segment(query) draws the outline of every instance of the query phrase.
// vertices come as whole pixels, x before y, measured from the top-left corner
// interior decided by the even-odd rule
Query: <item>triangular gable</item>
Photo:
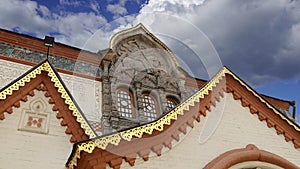
[[[5,117],[5,112],[12,113],[12,107],[20,107],[20,101],[27,101],[27,96],[29,95],[34,96],[34,89],[46,91],[46,97],[51,97],[49,101],[50,104],[54,104],[53,110],[58,112],[56,116],[58,118],[62,118],[61,126],[67,126],[65,133],[68,134],[72,134],[70,141],[75,142],[97,137],[95,133],[88,123],[78,106],[65,86],[59,75],[48,61],[49,60],[45,60],[31,69],[27,72],[14,81],[7,85],[7,86],[0,90],[0,120],[3,120]],[[44,85],[41,88],[41,82]]]
[[[300,127],[287,117],[280,112],[228,69],[225,66],[218,74],[197,92],[177,107],[157,120],[153,122],[115,133],[74,144],[72,153],[66,166],[73,169],[76,165],[79,168],[92,168],[96,166],[104,169],[107,163],[113,168],[119,168],[123,159],[133,167],[135,161],[138,156],[147,161],[149,157],[150,152],[155,152],[159,157],[164,146],[171,149],[173,140],[180,141],[179,133],[187,134],[187,126],[194,127],[194,120],[200,122],[200,115],[206,116],[206,110],[210,110],[211,106],[216,104],[225,93],[223,92],[232,93],[235,99],[240,99],[243,106],[250,108],[250,112],[257,114],[260,120],[266,120],[268,127],[274,127],[278,134],[283,134],[286,140],[294,143],[295,148],[300,148]]]

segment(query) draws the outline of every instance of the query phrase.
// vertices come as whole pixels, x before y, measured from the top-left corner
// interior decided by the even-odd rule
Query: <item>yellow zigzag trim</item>
[[[61,98],[65,99],[65,103],[69,106],[69,110],[71,110],[73,115],[76,117],[76,121],[80,123],[81,126],[89,137],[90,138],[94,138],[97,136],[96,135],[82,115],[78,110],[71,98],[56,75],[54,71],[50,65],[48,61],[41,65],[13,84],[4,90],[0,93],[0,100],[4,100],[8,96],[13,94],[13,92],[19,90],[20,87],[25,86],[25,84],[29,82],[33,79],[39,74],[43,71],[44,71],[48,72],[48,76],[50,77],[52,82],[54,82],[54,86],[59,90],[57,91],[61,94]]]

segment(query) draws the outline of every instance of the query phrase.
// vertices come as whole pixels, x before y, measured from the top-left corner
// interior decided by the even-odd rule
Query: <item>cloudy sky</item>
[[[166,43],[180,59],[182,64],[186,64],[193,74],[200,78],[209,78],[220,65],[225,65],[258,91],[274,97],[278,97],[287,100],[296,100],[298,109],[298,123],[300,119],[300,2],[296,0],[167,0],[67,0],[36,1],[22,0],[0,0],[0,27],[6,29],[42,38],[46,35],[54,36],[56,41],[80,48],[96,51],[108,47],[110,37],[116,32],[136,25],[141,22],[151,31]],[[200,57],[200,63],[194,61]],[[200,75],[206,69],[206,74]]]

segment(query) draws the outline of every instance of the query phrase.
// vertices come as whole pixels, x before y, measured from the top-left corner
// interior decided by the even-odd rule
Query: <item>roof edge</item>
[[[278,115],[285,121],[290,125],[294,127],[293,128],[297,131],[300,132],[300,126],[284,114],[280,112],[277,108],[268,101],[265,99],[257,92],[251,87],[248,85],[234,73],[225,66],[223,67],[227,70],[226,71],[225,73],[230,75],[236,80],[249,91],[255,96],[263,103],[274,112],[274,113]]]

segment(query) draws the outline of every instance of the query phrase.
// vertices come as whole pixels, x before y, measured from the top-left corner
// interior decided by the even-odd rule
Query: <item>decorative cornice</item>
[[[47,74],[50,78],[52,83],[54,83],[54,87],[57,88],[58,93],[60,93],[60,97],[65,100],[64,101],[67,106],[68,104],[68,109],[71,111],[73,116],[76,117],[76,120],[89,138],[94,138],[97,136],[96,135],[79,110],[77,106],[74,102],[70,95],[67,91],[62,82],[58,76],[59,76],[55,71],[48,61],[44,61],[44,62],[28,72],[24,76],[8,85],[8,86],[0,90],[0,101],[5,99],[12,94],[17,91],[28,83],[33,79],[34,79],[44,71],[48,73]]]
[[[26,54],[33,54],[29,51],[34,51],[43,53],[43,54],[47,53],[47,47],[44,46],[44,41],[45,40],[34,37],[6,30],[0,28],[0,43],[5,44],[9,44],[14,47],[18,47],[19,48],[23,50],[24,53],[25,51],[30,52]],[[73,60],[77,60],[81,62],[88,63],[94,65],[98,65],[100,60],[101,60],[101,57],[95,53],[91,52],[78,48],[70,46],[57,42],[56,41],[54,47],[50,50],[50,54],[64,58],[67,58]],[[10,51],[0,46],[0,50],[4,50],[8,53],[14,52],[12,47]],[[22,52],[18,50],[13,53],[17,53]],[[1,54],[4,51],[0,51]]]

